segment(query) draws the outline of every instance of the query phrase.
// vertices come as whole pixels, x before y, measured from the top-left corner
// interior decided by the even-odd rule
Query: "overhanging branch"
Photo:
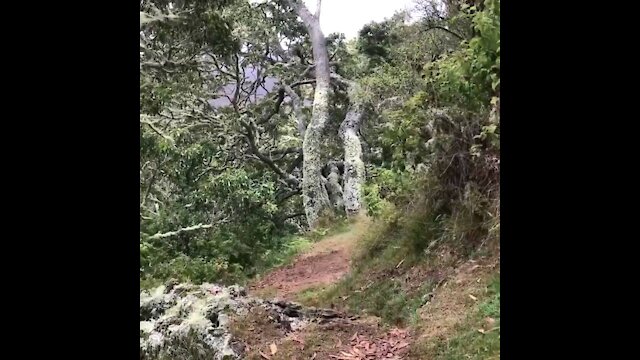
[[[173,138],[165,134],[155,126],[155,124],[149,121],[140,119],[140,123],[141,123],[146,125],[159,135],[167,140],[172,144],[175,142]]]
[[[198,230],[211,228],[215,225],[212,224],[199,224],[179,229],[175,231],[172,231],[164,233],[157,233],[153,235],[148,237],[147,240],[156,240],[170,237],[178,235],[185,232],[195,231]]]
[[[280,169],[270,157],[265,155],[261,153],[257,146],[255,141],[254,130],[252,126],[245,121],[241,120],[240,123],[244,127],[246,131],[245,136],[251,152],[255,156],[264,163],[270,168],[281,178],[288,184],[297,187],[299,186],[299,181],[297,178],[290,174],[285,173],[282,169]]]
[[[426,29],[425,32],[436,29],[442,30],[456,37],[460,40],[464,40],[465,38],[462,36],[450,30],[445,27],[435,25],[437,26],[432,26]]]

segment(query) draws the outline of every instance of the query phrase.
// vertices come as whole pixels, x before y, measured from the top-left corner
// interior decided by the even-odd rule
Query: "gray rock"
[[[242,356],[243,346],[233,339],[229,329],[230,315],[246,315],[251,308],[260,307],[273,314],[273,321],[287,331],[295,331],[303,328],[311,322],[342,316],[332,310],[322,309],[304,309],[300,304],[283,301],[266,301],[248,296],[244,288],[236,285],[228,287],[206,283],[201,285],[181,284],[171,281],[151,291],[143,291],[140,295],[140,354],[141,360],[179,359],[184,360],[206,359],[211,360],[238,359]]]

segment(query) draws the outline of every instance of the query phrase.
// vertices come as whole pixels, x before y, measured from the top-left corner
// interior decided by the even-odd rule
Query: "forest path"
[[[266,274],[256,281],[248,286],[249,291],[253,293],[268,294],[273,297],[285,300],[294,300],[296,294],[313,287],[335,283],[348,273],[350,268],[350,260],[356,244],[366,231],[370,223],[369,218],[361,217],[348,227],[347,231],[329,236],[312,245],[309,250],[297,256],[291,264],[277,268]]]
[[[236,331],[236,335],[244,344],[248,359],[289,360],[299,360],[303,359],[324,360],[344,359],[351,360],[372,360],[376,359],[395,360],[403,359],[409,349],[411,338],[408,330],[396,328],[388,329],[380,326],[378,320],[367,317],[336,319],[325,324],[313,324],[299,331],[285,331],[264,318],[269,316],[258,311],[242,321],[244,330]],[[359,240],[365,235],[371,224],[368,218],[362,217],[350,224],[347,231],[329,236],[313,244],[309,250],[297,256],[291,264],[274,269],[248,286],[249,292],[257,296],[295,302],[297,295],[307,289],[329,285],[337,282],[350,271],[351,259]]]

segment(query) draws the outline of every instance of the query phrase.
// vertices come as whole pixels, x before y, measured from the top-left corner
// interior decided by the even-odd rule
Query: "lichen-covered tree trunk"
[[[310,36],[312,43],[316,82],[311,120],[306,129],[303,144],[303,175],[302,188],[303,202],[308,224],[311,229],[316,228],[320,215],[326,210],[331,208],[327,192],[324,186],[321,171],[324,164],[320,151],[323,131],[329,118],[329,104],[330,76],[329,59],[325,37],[320,27],[319,18],[320,9],[318,7],[316,15],[312,15],[303,3],[299,0],[289,0],[290,5],[294,8],[304,23]]]
[[[354,98],[355,84],[350,85],[350,97],[351,105],[340,128],[340,136],[343,141],[344,151],[344,177],[343,194],[345,210],[348,216],[354,216],[359,214],[363,204],[361,197],[362,188],[365,178],[365,168],[363,160],[363,155],[361,143],[359,136],[359,130],[363,115],[363,108],[361,103]]]
[[[343,189],[341,183],[341,179],[340,172],[338,166],[335,162],[330,162],[328,168],[329,166],[329,174],[326,179],[326,186],[331,206],[335,212],[341,213],[344,209],[344,204]]]

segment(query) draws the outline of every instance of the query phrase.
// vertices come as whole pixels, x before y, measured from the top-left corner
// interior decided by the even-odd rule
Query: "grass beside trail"
[[[425,339],[412,347],[411,359],[455,360],[462,359],[479,360],[500,359],[500,277],[496,275],[488,288],[488,299],[478,304],[463,322],[456,326],[454,335],[442,342],[435,339]]]

